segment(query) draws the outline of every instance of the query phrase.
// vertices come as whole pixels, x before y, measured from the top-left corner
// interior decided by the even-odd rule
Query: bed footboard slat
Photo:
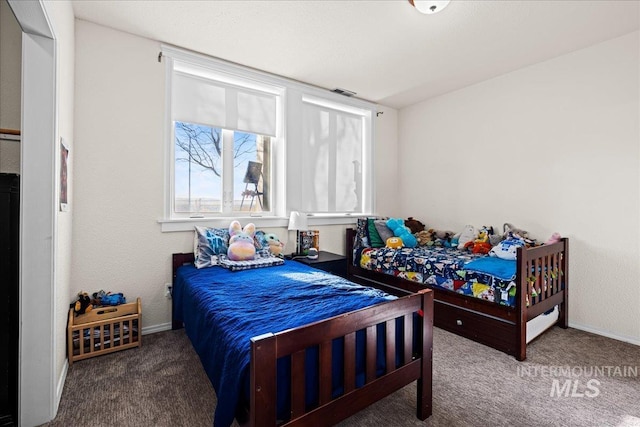
[[[320,344],[319,361],[320,366],[319,373],[319,387],[320,405],[324,405],[331,400],[332,380],[332,341],[325,341]]]
[[[375,325],[367,327],[366,332],[366,382],[369,383],[375,379],[376,369],[376,351],[377,329]]]
[[[301,350],[291,355],[291,414],[292,418],[300,416],[305,412],[305,350]]]
[[[397,320],[393,319],[386,322],[386,341],[385,345],[386,351],[386,358],[385,362],[386,370],[386,374],[390,373],[396,369],[395,357],[396,343],[396,333],[395,329],[396,321]]]
[[[344,336],[344,386],[345,394],[355,390],[355,372],[356,368],[355,359],[355,345],[356,341],[355,339],[356,333],[354,332]]]
[[[412,360],[413,356],[413,314],[409,314],[404,316],[404,335],[403,350],[404,348],[403,357],[403,364],[407,364]]]

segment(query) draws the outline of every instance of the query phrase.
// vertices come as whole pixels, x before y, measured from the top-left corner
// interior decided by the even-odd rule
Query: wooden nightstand
[[[296,261],[306,264],[310,266],[345,278],[347,274],[347,263],[346,256],[340,255],[325,251],[319,251],[318,259],[313,260],[305,257],[295,258]]]

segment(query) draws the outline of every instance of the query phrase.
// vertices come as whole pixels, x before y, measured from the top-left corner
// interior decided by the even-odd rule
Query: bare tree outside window
[[[223,134],[222,129],[201,125],[182,122],[175,122],[175,211],[196,213],[221,212],[223,204],[223,190],[222,186],[223,166]],[[226,142],[233,145],[233,150],[234,177],[233,181],[234,193],[241,193],[245,186],[242,182],[249,161],[265,161],[265,145],[263,141],[264,137],[236,131],[233,135],[233,140]],[[261,207],[269,205],[263,202],[265,195],[261,193],[260,203],[249,204],[242,210],[249,210],[248,206],[254,211],[266,210]],[[241,202],[234,197],[233,204],[233,211],[240,210]],[[265,182],[260,182],[261,189],[265,186]],[[224,187],[231,187],[227,183]]]

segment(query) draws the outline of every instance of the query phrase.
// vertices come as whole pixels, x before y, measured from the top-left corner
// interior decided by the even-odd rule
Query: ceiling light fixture
[[[408,0],[410,4],[423,14],[433,14],[438,12],[445,8],[450,2],[450,0]]]

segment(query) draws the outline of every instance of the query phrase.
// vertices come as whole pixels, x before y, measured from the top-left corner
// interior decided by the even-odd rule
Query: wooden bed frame
[[[490,302],[389,275],[364,269],[353,265],[353,247],[356,230],[349,228],[346,236],[347,270],[347,278],[355,282],[377,287],[396,295],[417,292],[428,287],[434,291],[434,325],[446,330],[489,346],[511,355],[520,361],[525,360],[527,342],[526,329],[528,321],[552,309],[559,305],[559,318],[555,324],[563,328],[568,328],[569,241],[565,237],[558,243],[530,248],[519,248],[517,253],[516,298],[516,307],[503,306]],[[537,290],[541,290],[536,298],[529,297],[534,286]],[[546,278],[544,271],[553,272]]]
[[[269,333],[251,339],[250,386],[250,404],[248,422],[250,426],[270,426],[333,425],[386,396],[417,380],[417,417],[424,421],[432,412],[433,291],[421,289],[417,292],[403,296],[396,300],[355,311],[304,326],[273,334]],[[291,356],[291,420],[279,425],[276,416],[276,362],[279,357]],[[319,347],[319,406],[309,411],[305,412],[305,369],[304,365],[305,349],[315,346]],[[332,339],[344,337],[344,394],[332,399],[331,368]],[[386,323],[385,348],[386,360],[395,360],[396,342],[403,343],[403,360],[400,367],[387,363],[385,373],[376,379],[376,325]],[[366,340],[365,385],[355,388],[355,333],[366,329]],[[193,262],[193,253],[173,254],[173,280],[175,285],[177,267]],[[421,315],[417,333],[418,351],[413,353],[414,315],[417,311]],[[404,323],[404,337],[396,337],[395,328],[396,318]],[[182,323],[172,318],[173,330],[183,327]]]

